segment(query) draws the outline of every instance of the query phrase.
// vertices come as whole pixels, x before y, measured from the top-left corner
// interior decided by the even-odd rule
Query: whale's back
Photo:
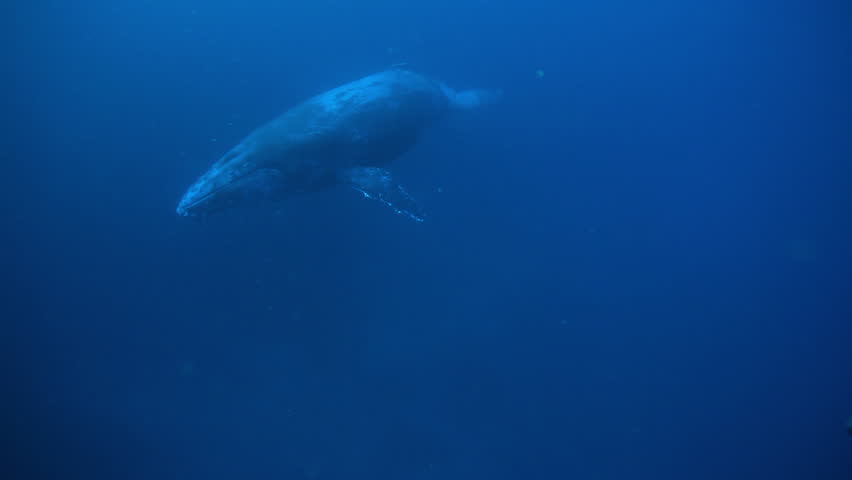
[[[448,111],[450,102],[440,84],[413,72],[395,69],[378,73],[349,83],[315,96],[289,110],[252,134],[245,142],[269,147],[313,151],[322,155],[322,159],[338,167],[350,165],[383,164],[415,143],[418,132],[432,124]]]

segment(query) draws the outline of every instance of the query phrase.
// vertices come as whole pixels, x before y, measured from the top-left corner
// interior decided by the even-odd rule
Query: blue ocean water
[[[169,479],[723,479],[852,479],[852,438],[846,432],[852,401],[852,4],[837,2],[463,0],[420,2],[319,0],[303,3],[276,1],[35,0],[2,5],[3,58],[2,293],[2,478]],[[389,168],[431,213],[419,224],[344,189],[308,195],[267,208],[238,210],[196,222],[173,213],[182,193],[210,164],[257,126],[312,95],[398,63],[457,87],[501,88],[500,104],[443,121]]]

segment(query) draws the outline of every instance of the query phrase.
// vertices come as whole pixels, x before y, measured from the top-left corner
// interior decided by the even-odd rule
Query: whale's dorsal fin
[[[425,213],[419,205],[406,191],[403,187],[394,181],[389,171],[375,167],[356,167],[343,170],[340,175],[342,181],[354,189],[362,193],[365,197],[375,199],[389,206],[397,213],[405,215],[418,222],[425,221]]]

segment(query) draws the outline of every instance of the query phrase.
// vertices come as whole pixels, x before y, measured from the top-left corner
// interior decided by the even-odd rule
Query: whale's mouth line
[[[183,216],[190,216],[189,210],[197,206],[207,200],[212,196],[222,190],[227,186],[223,185],[216,188],[206,193],[200,197],[195,199],[190,203],[186,203],[185,201],[181,201],[178,208],[178,213],[182,213]]]
[[[233,178],[227,183],[218,185],[207,191],[197,198],[193,198],[191,202],[186,202],[184,198],[179,204],[177,211],[181,216],[190,216],[190,210],[210,200],[218,194],[237,191],[247,185],[251,186],[251,182],[255,179],[259,178],[264,179],[261,174],[271,171],[268,169],[264,169],[251,172],[244,174],[237,178]]]

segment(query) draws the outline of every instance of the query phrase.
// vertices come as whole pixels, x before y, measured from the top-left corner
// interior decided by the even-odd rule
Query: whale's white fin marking
[[[419,223],[425,220],[425,213],[416,201],[406,191],[403,187],[395,182],[387,170],[374,167],[357,167],[344,170],[341,176],[343,181],[356,190],[362,193],[365,197],[377,200],[389,206],[397,213],[405,215]]]

